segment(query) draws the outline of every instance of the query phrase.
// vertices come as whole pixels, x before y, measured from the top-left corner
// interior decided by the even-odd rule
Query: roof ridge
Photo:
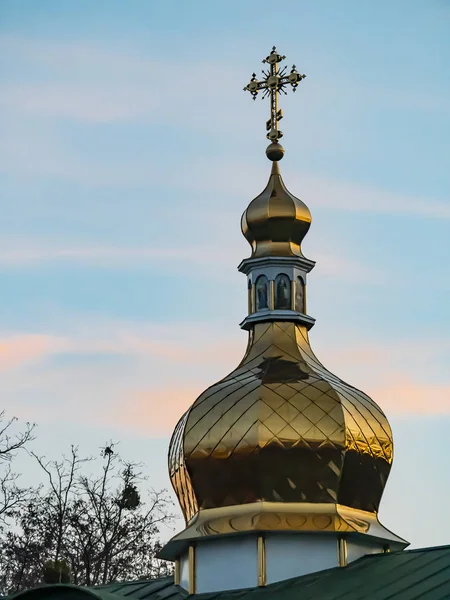
[[[416,548],[408,549],[392,552],[391,554],[413,553],[416,552],[427,552],[437,550],[450,550],[450,544],[445,545],[435,546],[431,546],[420,548]],[[377,556],[375,555],[369,555],[372,556]]]
[[[168,580],[168,583],[173,583],[174,579],[173,575],[169,575],[164,577],[157,577],[150,579],[135,579],[128,581],[119,581],[102,584],[86,586],[78,586],[81,587],[85,587],[89,589],[99,589],[107,587],[122,585],[121,586],[135,585],[141,582],[143,585],[161,581]]]

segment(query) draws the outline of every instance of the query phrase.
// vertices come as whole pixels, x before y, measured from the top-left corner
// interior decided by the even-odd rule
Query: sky
[[[250,250],[240,231],[240,216],[250,201],[264,188],[271,168],[264,154],[268,104],[242,91],[273,45],[307,77],[295,93],[282,97],[285,157],[280,166],[287,187],[309,205],[314,221],[304,244],[304,254],[317,263],[308,281],[308,310],[317,321],[310,335],[315,353],[332,372],[370,394],[388,415],[394,432],[396,458],[381,506],[380,521],[416,547],[450,543],[450,522],[445,511],[450,493],[450,270],[450,70],[450,3],[445,0],[344,0],[285,0],[279,6],[267,0],[179,1],[114,0],[3,0],[0,4],[0,368],[0,391],[6,415],[38,423],[34,451],[55,459],[76,443],[84,453],[98,455],[106,440],[120,441],[120,452],[130,460],[143,461],[154,489],[169,487],[166,452],[173,427],[200,392],[236,367],[245,350],[246,334],[238,327],[247,310],[245,277],[235,269]],[[36,482],[40,475],[23,456],[17,463],[24,483]]]

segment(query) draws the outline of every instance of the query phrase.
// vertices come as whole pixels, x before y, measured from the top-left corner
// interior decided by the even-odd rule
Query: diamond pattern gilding
[[[334,435],[336,431],[337,431],[343,434],[343,427],[338,424],[334,419],[325,414],[317,423],[317,427],[322,431],[325,437],[331,439]]]
[[[288,402],[284,402],[283,404],[276,409],[276,413],[287,423],[290,423],[296,416],[300,414],[299,410],[292,405]]]
[[[258,449],[262,449],[263,448],[268,444],[270,443],[274,436],[272,432],[262,423],[258,423]]]
[[[281,384],[281,385],[275,387],[277,394],[279,394],[283,399],[288,400],[289,400],[298,393],[296,387],[286,384]]]
[[[260,391],[261,397],[266,405],[272,409],[276,410],[286,402],[284,398],[275,390],[274,390],[272,385],[263,385]]]
[[[281,442],[284,445],[288,447],[293,445],[297,442],[298,438],[298,434],[290,425],[286,425],[277,435],[277,437]]]
[[[274,436],[277,436],[280,431],[287,425],[286,421],[282,418],[275,412],[264,420],[264,425],[271,431]]]
[[[312,427],[312,423],[303,413],[299,413],[299,415],[292,420],[290,424],[296,431],[299,437],[300,438],[304,438],[305,434]]]
[[[334,391],[330,394],[329,392],[319,397],[315,402],[325,413],[329,414],[337,407],[339,408],[340,403],[339,401],[339,397]]]
[[[264,400],[258,403],[258,418],[261,423],[265,422],[265,421],[270,415],[274,413],[274,410],[269,406],[267,404],[264,397]]]
[[[244,360],[236,370],[204,392],[180,421],[173,435],[169,452],[170,477],[186,518],[191,519],[199,509],[249,503],[261,500],[291,502],[336,502],[354,508],[376,512],[392,462],[392,437],[387,418],[372,400],[327,371],[316,358],[309,345],[306,329],[293,323],[255,324]]]
[[[311,403],[310,405],[306,407],[303,411],[303,413],[311,422],[316,423],[326,415],[325,411],[324,411],[315,403]]]
[[[311,404],[311,400],[301,392],[297,391],[295,395],[291,397],[289,401],[291,405],[292,405],[301,413],[303,413],[304,409]]]

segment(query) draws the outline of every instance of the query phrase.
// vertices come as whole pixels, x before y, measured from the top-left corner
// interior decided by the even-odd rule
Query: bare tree
[[[47,511],[48,517],[53,521],[55,540],[53,561],[60,561],[64,536],[69,525],[69,517],[72,500],[78,484],[77,476],[83,463],[88,462],[92,458],[80,458],[78,454],[78,447],[72,445],[69,457],[64,455],[61,461],[47,461],[43,458],[38,456],[33,452],[30,453],[36,460],[46,475],[50,489],[46,497]]]
[[[142,500],[138,486],[146,480],[138,470],[140,465],[123,461],[115,451],[113,443],[103,449],[104,464],[101,477],[84,477],[80,479],[81,490],[79,507],[74,513],[74,531],[77,535],[76,544],[83,557],[82,568],[82,577],[90,584],[100,584],[127,577],[138,577],[145,573],[150,577],[165,568],[154,558],[160,546],[156,538],[161,524],[171,522],[172,516],[168,511],[170,503],[164,492],[150,491],[146,501]]]
[[[159,527],[172,521],[171,504],[164,492],[144,491],[145,478],[139,471],[139,465],[123,461],[116,451],[114,444],[110,443],[102,449],[102,467],[99,475],[90,475],[83,472],[90,459],[80,458],[77,447],[72,447],[70,455],[59,461],[48,461],[34,455],[48,482],[34,493],[33,501],[17,512],[14,529],[4,533],[0,542],[1,578],[3,577],[2,593],[8,593],[36,585],[41,581],[69,581],[69,571],[73,583],[81,585],[95,585],[117,580],[147,578],[168,574],[170,569],[165,562],[155,559],[160,548]]]
[[[29,495],[29,489],[19,487],[17,481],[19,476],[11,469],[11,463],[18,451],[25,449],[27,444],[33,439],[34,424],[26,423],[23,431],[15,431],[14,425],[18,420],[14,417],[10,418],[9,420],[5,418],[5,412],[1,410],[0,415],[0,523],[4,525],[8,517],[12,516],[15,510],[21,506],[26,502]]]
[[[48,520],[39,491],[36,490],[27,504],[21,507],[20,511],[16,511],[13,527],[5,528],[2,532],[0,547],[0,557],[1,587],[0,592],[5,595],[33,586],[42,579],[42,574],[47,553],[47,548],[51,547],[54,537],[53,524]]]

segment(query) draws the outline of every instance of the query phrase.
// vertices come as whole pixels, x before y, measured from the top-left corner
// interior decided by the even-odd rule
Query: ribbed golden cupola
[[[252,247],[252,257],[275,256],[302,256],[301,249],[301,242],[308,232],[311,222],[311,215],[307,206],[287,190],[280,173],[278,162],[274,160],[270,177],[267,185],[263,192],[253,200],[243,214],[241,222],[241,227],[244,235]]]
[[[302,255],[301,244],[312,222],[308,207],[288,191],[281,177],[278,163],[284,152],[278,141],[282,134],[278,129],[279,113],[277,103],[272,101],[268,137],[271,143],[266,153],[273,164],[268,186],[249,205],[242,217],[242,230],[253,252],[238,267],[248,277],[249,313],[241,325],[249,334],[247,350],[240,364],[229,374],[203,392],[186,412],[176,427],[170,444],[169,457],[170,477],[186,520],[186,529],[172,539],[161,556],[170,557],[186,544],[205,537],[240,535],[256,532],[325,533],[338,537],[355,536],[384,547],[403,548],[407,543],[383,527],[378,520],[379,505],[393,461],[393,440],[388,420],[378,405],[363,392],[342,380],[324,367],[311,349],[308,332],[315,320],[307,314],[305,295],[306,278],[315,263]],[[274,49],[266,60],[271,67],[265,86],[254,77],[247,88],[250,92],[267,89],[277,92],[281,85],[295,84],[303,78],[294,68],[288,75],[278,74],[275,88],[270,88],[270,73],[282,58]]]

